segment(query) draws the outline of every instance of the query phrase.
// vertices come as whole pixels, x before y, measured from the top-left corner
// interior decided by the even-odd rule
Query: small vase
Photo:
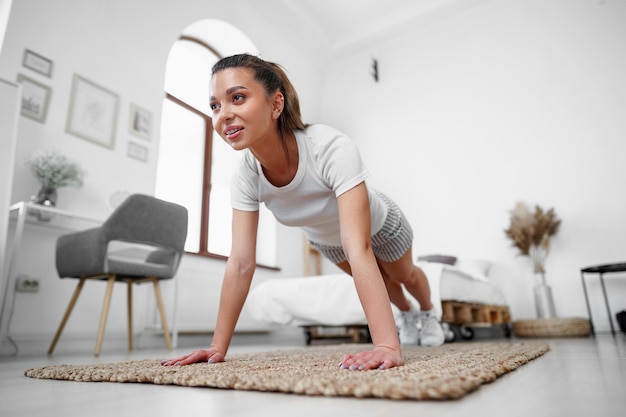
[[[542,271],[541,273],[535,273],[536,279],[536,283],[533,289],[537,316],[539,318],[557,318],[551,287],[546,284],[545,275]]]
[[[53,207],[56,206],[57,198],[57,191],[55,188],[47,187],[42,187],[38,193],[37,196],[33,196],[32,201],[38,204],[45,206],[49,206]]]

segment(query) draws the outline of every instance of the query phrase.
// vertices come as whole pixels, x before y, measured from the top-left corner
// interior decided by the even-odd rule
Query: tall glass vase
[[[551,287],[546,283],[545,272],[535,272],[535,285],[533,289],[535,305],[538,318],[557,318]]]

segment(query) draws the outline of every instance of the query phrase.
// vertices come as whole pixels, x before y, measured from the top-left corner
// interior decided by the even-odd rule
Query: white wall
[[[624,261],[626,244],[626,195],[623,190],[625,178],[626,130],[626,47],[626,1],[502,0],[488,1],[457,14],[425,21],[425,25],[393,38],[384,38],[359,50],[336,57],[327,74],[319,119],[347,131],[357,142],[373,174],[372,184],[381,188],[399,202],[416,230],[414,254],[441,253],[494,260],[497,266],[492,272],[511,304],[514,318],[534,317],[531,268],[527,259],[518,257],[503,233],[509,222],[508,212],[518,200],[554,208],[563,222],[547,263],[547,278],[552,286],[559,316],[587,316],[579,268],[599,263]],[[596,326],[600,331],[609,327],[596,278],[590,279]],[[626,280],[618,279],[608,282],[613,313],[626,307]],[[371,57],[379,59],[380,82],[376,84],[369,75]]]
[[[153,194],[159,141],[156,136],[149,143],[127,132],[129,107],[132,102],[153,111],[157,133],[160,117],[165,63],[171,46],[185,27],[198,20],[209,18],[222,19],[237,26],[247,34],[266,58],[281,62],[287,67],[305,103],[302,109],[307,118],[315,118],[321,73],[314,55],[303,54],[301,50],[316,51],[316,46],[305,37],[283,35],[281,23],[266,9],[249,0],[230,2],[186,0],[174,1],[156,0],[111,1],[89,0],[21,0],[13,4],[0,59],[0,77],[15,81],[18,73],[23,73],[51,87],[53,91],[47,120],[44,124],[25,118],[20,119],[12,201],[27,200],[38,188],[37,181],[24,169],[23,160],[34,151],[43,147],[57,149],[70,158],[79,161],[88,173],[82,189],[65,188],[60,190],[58,207],[104,219],[110,212],[104,200],[115,190]],[[42,278],[42,290],[37,294],[18,294],[11,331],[16,334],[53,334],[76,282],[57,279],[51,252],[57,235],[27,228],[21,257],[17,273],[25,273]],[[64,132],[74,72],[118,94],[120,99],[115,149],[109,150]],[[194,257],[183,259],[179,277],[183,293],[188,286],[202,288],[206,309],[199,313],[181,311],[181,328],[199,326],[209,329],[213,326],[224,262]],[[83,295],[73,315],[67,326],[67,332],[92,335],[100,313],[103,288],[96,288]],[[50,79],[21,67],[23,52],[26,47],[54,61],[54,73]],[[259,269],[257,278],[302,274],[301,256],[299,251],[295,256],[283,256],[280,272]],[[289,248],[301,244],[301,235],[296,231],[279,228],[279,253],[289,252]],[[130,140],[149,147],[149,162],[143,163],[127,157],[127,145]],[[124,313],[122,308],[109,319],[106,334],[125,331]],[[146,297],[152,297],[148,289],[140,292],[137,310],[144,311]],[[125,296],[122,288],[114,292],[114,303],[122,303]]]

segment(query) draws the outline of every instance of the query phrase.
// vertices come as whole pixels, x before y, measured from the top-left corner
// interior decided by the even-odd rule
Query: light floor
[[[357,416],[406,417],[463,416],[539,417],[546,416],[568,416],[605,417],[626,415],[626,334],[620,333],[614,337],[607,333],[590,338],[549,339],[550,352],[459,400],[418,402],[368,399],[310,397],[276,393],[265,393],[143,384],[93,383],[39,380],[24,377],[23,372],[29,368],[55,364],[107,362],[134,359],[173,357],[204,346],[208,337],[182,336],[176,352],[168,353],[161,349],[142,349],[129,354],[120,349],[107,351],[106,342],[99,360],[93,357],[90,348],[79,354],[59,353],[50,358],[44,355],[0,356],[0,416],[49,417],[193,416],[230,417],[249,416],[260,417]],[[235,336],[230,352],[249,352],[305,346],[302,338],[292,333],[287,336],[265,335]]]

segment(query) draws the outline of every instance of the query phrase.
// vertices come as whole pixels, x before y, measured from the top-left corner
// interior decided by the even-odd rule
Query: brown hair
[[[289,157],[287,142],[289,133],[294,130],[304,130],[308,125],[302,122],[298,94],[281,66],[249,54],[239,54],[220,59],[212,68],[212,76],[218,72],[228,68],[247,68],[253,71],[255,80],[262,84],[268,96],[276,91],[280,91],[284,97],[284,105],[283,110],[278,119],[278,131],[281,142],[287,156]]]

